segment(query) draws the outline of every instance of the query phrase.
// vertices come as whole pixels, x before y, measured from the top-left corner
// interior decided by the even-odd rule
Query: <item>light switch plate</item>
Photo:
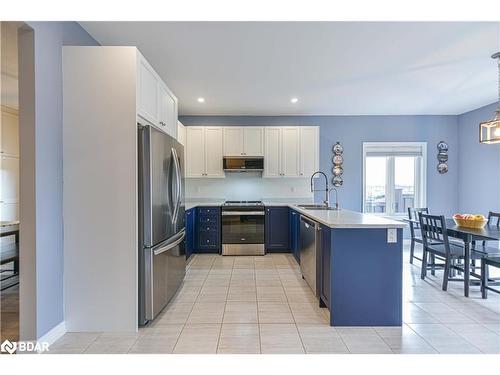
[[[387,231],[387,243],[396,243],[397,241],[397,230],[394,228],[388,228]]]

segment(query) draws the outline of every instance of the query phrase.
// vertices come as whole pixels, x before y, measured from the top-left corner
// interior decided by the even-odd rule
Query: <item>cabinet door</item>
[[[177,123],[177,138],[178,142],[185,146],[186,144],[186,129],[184,125],[179,121]]]
[[[159,112],[158,105],[159,101],[158,96],[158,79],[156,74],[150,65],[143,58],[139,58],[139,72],[138,76],[139,82],[139,91],[138,95],[139,103],[138,114],[155,125],[159,124],[158,118]]]
[[[300,263],[300,243],[299,245],[300,237],[300,214],[294,210],[290,208],[290,247],[293,254],[297,262]]]
[[[0,162],[1,167],[0,172],[0,219],[6,221],[19,219],[18,213],[19,211],[19,183],[20,179],[19,174],[19,158],[1,155]]]
[[[266,207],[265,227],[265,240],[266,250],[271,251],[290,252],[290,234],[289,211],[289,207]]]
[[[264,177],[281,177],[282,174],[281,169],[281,128],[277,127],[265,127],[265,137],[264,170]]]
[[[243,128],[239,127],[226,127],[223,129],[224,145],[224,156],[240,156],[244,155],[243,145],[244,133]]]
[[[319,149],[318,145],[319,141],[319,131],[318,127],[300,127],[300,150],[299,154],[300,164],[300,176],[309,177],[316,171],[318,170]]]
[[[1,154],[9,156],[19,156],[19,123],[18,116],[13,110],[11,113],[10,109],[3,109],[2,107],[1,114],[0,140],[1,150]]]
[[[320,262],[321,266],[320,275],[320,297],[322,301],[326,306],[326,307],[330,308],[331,275],[331,229],[321,224],[320,231],[320,254],[321,258]]]
[[[160,128],[168,134],[175,138],[177,137],[177,102],[175,97],[171,93],[163,82],[160,82],[158,92],[159,102],[158,106],[159,110],[159,114],[158,123]]]
[[[282,139],[282,175],[289,177],[295,177],[299,176],[299,127],[286,127],[281,131],[283,132]]]
[[[204,127],[186,127],[186,177],[203,177],[205,174],[205,158],[204,143],[205,145],[204,136]]]
[[[193,253],[195,245],[195,211],[196,213],[195,207],[191,209],[187,210],[185,214],[186,216],[185,220],[186,226],[186,258],[190,258],[188,257]]]
[[[205,127],[205,176],[210,177],[224,177],[223,166],[223,127]]]
[[[244,144],[243,145],[243,151],[244,155],[249,156],[264,156],[264,151],[263,140],[264,132],[263,128],[259,127],[245,127],[243,133],[244,133],[243,140]]]

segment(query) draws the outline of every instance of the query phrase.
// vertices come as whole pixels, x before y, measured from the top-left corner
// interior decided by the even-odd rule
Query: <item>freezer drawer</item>
[[[153,320],[162,310],[168,303],[175,294],[182,282],[185,275],[185,265],[186,261],[185,254],[185,232],[184,230],[165,243],[153,248],[145,249],[145,316],[146,320]]]

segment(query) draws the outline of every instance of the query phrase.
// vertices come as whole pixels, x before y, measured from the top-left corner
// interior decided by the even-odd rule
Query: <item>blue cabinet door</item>
[[[193,208],[186,211],[185,214],[186,236],[186,258],[190,257],[194,250],[195,238],[195,212],[197,211]]]
[[[320,304],[330,308],[331,275],[331,229],[321,224],[320,231],[320,298]]]
[[[289,209],[288,207],[266,207],[265,215],[265,240],[266,250],[272,252],[290,252],[290,232]]]
[[[297,262],[300,263],[300,214],[296,211],[290,208],[290,244],[291,250]]]
[[[198,207],[196,213],[196,231],[195,252],[202,253],[219,253],[221,248],[221,211],[220,207]]]

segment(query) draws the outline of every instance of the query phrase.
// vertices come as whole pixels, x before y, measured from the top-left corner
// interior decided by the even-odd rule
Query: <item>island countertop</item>
[[[357,212],[343,209],[337,210],[321,210],[307,209],[294,205],[290,205],[291,208],[313,220],[314,220],[331,228],[403,228],[407,226],[404,222],[388,219],[374,215]]]

